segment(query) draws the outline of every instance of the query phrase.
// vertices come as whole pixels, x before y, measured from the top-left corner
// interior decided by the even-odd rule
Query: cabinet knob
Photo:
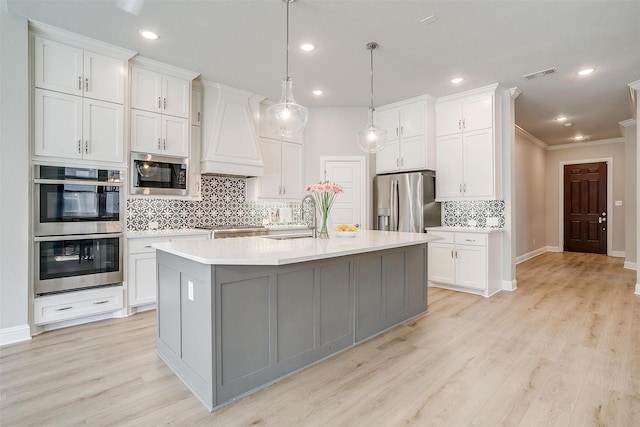
[[[78,76],[78,90],[82,90],[82,77],[80,76]]]

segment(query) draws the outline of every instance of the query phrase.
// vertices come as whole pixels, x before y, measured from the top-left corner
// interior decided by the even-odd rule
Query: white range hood
[[[251,103],[255,103],[256,96],[249,92],[209,81],[202,81],[203,87],[203,133],[201,157],[201,174],[207,174],[226,175],[252,177],[264,175],[264,167],[253,119],[253,115],[260,112],[252,112]]]

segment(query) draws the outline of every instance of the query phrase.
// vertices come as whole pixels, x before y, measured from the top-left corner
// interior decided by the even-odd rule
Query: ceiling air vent
[[[552,74],[557,73],[557,69],[555,68],[550,68],[548,69],[529,74],[523,76],[526,80],[530,80],[539,77],[541,77]]]

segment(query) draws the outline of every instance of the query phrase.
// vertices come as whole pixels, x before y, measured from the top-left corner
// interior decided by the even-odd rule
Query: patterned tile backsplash
[[[244,178],[208,176],[202,176],[202,199],[197,201],[153,198],[132,198],[127,200],[127,231],[141,231],[149,229],[149,222],[157,222],[159,230],[232,225],[261,225],[270,212],[279,208],[291,208],[291,224],[302,224],[299,201],[269,201],[262,202],[246,201],[246,182]],[[312,208],[305,205],[305,214]],[[312,218],[309,214],[306,218]]]
[[[259,202],[246,200],[246,182],[244,178],[202,176],[202,199],[198,201],[152,198],[132,198],[127,200],[127,231],[141,231],[149,229],[149,222],[157,222],[159,230],[232,225],[262,225],[264,219],[268,218],[270,212],[280,208],[291,208],[291,224],[303,224],[308,222],[301,220],[300,201],[271,201]],[[498,227],[505,227],[505,201],[486,200],[488,201],[460,201],[443,203],[443,225],[452,226],[467,226],[470,220],[475,220],[478,227],[485,227],[487,217],[498,217]],[[305,218],[311,218],[310,212],[311,206],[307,204],[305,208]]]
[[[453,201],[443,203],[443,225],[450,226],[469,226],[469,220],[476,220],[476,227],[487,227],[487,218],[494,217],[498,219],[498,226],[492,228],[501,228],[505,226],[505,203],[501,200],[476,200],[474,201]]]

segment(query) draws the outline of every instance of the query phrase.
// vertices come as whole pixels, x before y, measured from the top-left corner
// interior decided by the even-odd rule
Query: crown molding
[[[609,139],[599,140],[594,141],[578,142],[549,146],[548,151],[552,151],[566,149],[582,148],[585,147],[603,145],[622,143],[626,142],[625,138],[613,138]]]
[[[519,134],[527,139],[534,144],[545,150],[549,150],[549,145],[544,142],[519,126],[515,124],[515,128],[516,134]]]

